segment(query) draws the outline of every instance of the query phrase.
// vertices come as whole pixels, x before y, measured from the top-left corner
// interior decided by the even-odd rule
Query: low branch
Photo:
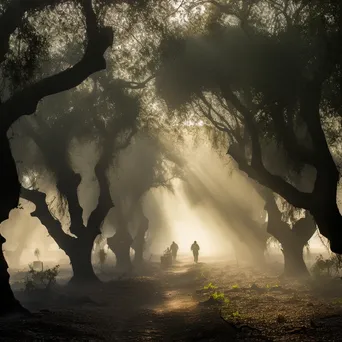
[[[65,163],[65,167],[61,167],[56,176],[56,186],[61,195],[67,200],[70,219],[70,226],[69,228],[70,232],[78,237],[81,237],[83,232],[84,227],[83,220],[83,209],[79,203],[78,188],[81,182],[81,176],[73,171],[69,164]]]
[[[259,134],[252,114],[248,108],[247,109],[228,87],[222,87],[222,92],[226,101],[231,102],[234,107],[244,116],[245,124],[251,137],[252,143],[252,155],[250,166],[241,150],[236,144],[231,146],[228,151],[228,155],[229,153],[237,163],[241,171],[245,172],[250,177],[261,184],[273,190],[284,198],[295,207],[300,207],[305,209],[309,209],[310,205],[311,194],[302,192],[300,191],[280,177],[272,174],[265,168],[262,159],[262,154],[259,139]]]
[[[59,145],[53,146],[47,145],[46,142],[41,135],[37,133],[37,132],[27,120],[23,120],[23,128],[25,133],[32,138],[43,154],[44,158],[55,174],[56,180],[56,187],[60,194],[67,200],[70,219],[70,232],[78,237],[80,237],[82,233],[82,229],[84,228],[83,221],[83,210],[79,203],[78,195],[77,191],[81,181],[80,175],[75,173],[72,169],[68,157],[64,155],[69,153],[66,145],[64,146]],[[56,156],[61,156],[58,161],[56,164]],[[46,125],[45,122],[41,122],[40,125]],[[43,128],[47,129],[49,128],[45,127]]]
[[[290,227],[287,223],[282,220],[282,213],[278,207],[275,198],[274,193],[268,189],[263,189],[258,193],[264,198],[265,202],[265,208],[268,214],[267,232],[280,242],[282,244],[287,241],[291,241],[291,236],[292,232]]]
[[[235,160],[240,170],[244,172],[251,178],[262,185],[273,190],[285,199],[294,206],[300,208],[309,209],[311,201],[311,194],[307,193],[301,192],[292,185],[285,181],[280,176],[274,175],[269,172],[263,167],[259,168],[255,166],[250,166],[245,159],[239,152],[238,148],[236,148],[236,145],[232,145],[229,149],[227,153]]]
[[[68,249],[74,238],[67,234],[63,231],[61,223],[53,217],[46,202],[46,194],[41,192],[37,190],[30,190],[23,187],[21,189],[21,198],[22,198],[31,202],[37,207],[31,214],[32,217],[37,217],[40,221],[46,228],[48,232],[51,236],[56,242],[60,248],[64,250],[64,251]]]

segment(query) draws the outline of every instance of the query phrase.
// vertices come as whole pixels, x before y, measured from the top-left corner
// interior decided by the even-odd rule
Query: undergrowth
[[[25,289],[25,291],[29,292],[31,291],[40,289],[47,290],[51,289],[56,283],[56,278],[59,272],[59,269],[60,265],[57,265],[52,268],[48,268],[44,270],[38,271],[34,269],[32,265],[29,265],[29,270],[27,274],[26,279],[24,283]]]

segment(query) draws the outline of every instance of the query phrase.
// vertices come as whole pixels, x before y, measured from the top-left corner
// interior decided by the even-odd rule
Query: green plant
[[[266,284],[265,288],[268,290],[275,289],[275,288],[279,288],[279,285],[278,284],[274,285]]]
[[[212,290],[217,289],[216,285],[215,287],[210,281],[210,283],[202,288],[205,290]]]
[[[229,303],[229,299],[225,298],[225,297],[224,293],[216,291],[210,296],[210,297],[216,301],[227,304]]]
[[[342,298],[339,298],[335,300],[331,303],[336,304],[342,304]]]
[[[29,265],[29,270],[24,284],[25,286],[25,291],[30,291],[34,290],[39,289],[49,290],[52,286],[56,284],[56,278],[59,272],[59,264],[54,267],[50,269],[49,268],[45,270],[39,271],[33,269],[32,265]]]
[[[233,286],[232,284],[232,289],[239,289],[239,285],[238,284],[234,284]]]
[[[328,276],[338,275],[341,272],[342,268],[342,261],[341,256],[333,254],[330,258],[326,259],[324,259],[322,255],[321,255],[316,258],[316,261],[311,268],[312,273],[315,277]]]
[[[232,313],[232,317],[236,318],[240,318],[241,316],[241,314],[237,311]]]

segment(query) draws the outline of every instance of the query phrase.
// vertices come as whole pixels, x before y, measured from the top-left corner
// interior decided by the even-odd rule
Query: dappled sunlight
[[[163,313],[173,311],[178,311],[187,310],[196,307],[198,303],[194,300],[193,300],[192,296],[185,296],[184,294],[180,295],[177,291],[171,291],[166,294],[167,298],[168,297],[162,305],[155,307],[154,311],[160,314]]]
[[[169,271],[175,274],[184,274],[188,272],[189,270],[189,268],[179,267],[174,267]],[[177,261],[174,263],[177,264]]]

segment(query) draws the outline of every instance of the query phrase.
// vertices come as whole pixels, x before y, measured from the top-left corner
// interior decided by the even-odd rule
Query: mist
[[[150,223],[146,238],[147,249],[144,253],[146,257],[161,255],[173,240],[180,246],[179,253],[190,256],[190,246],[195,240],[200,244],[202,256],[228,260],[253,263],[253,250],[257,248],[259,236],[267,240],[269,236],[266,230],[267,215],[264,210],[264,201],[256,191],[254,182],[238,170],[233,160],[208,144],[198,144],[193,133],[184,125],[184,140],[165,143],[162,138],[150,137],[143,134],[136,136],[130,146],[119,154],[109,173],[111,192],[117,206],[112,208],[105,220],[101,230],[104,238],[112,237],[116,231],[120,214],[125,216],[129,232],[134,237],[137,228],[132,217],[138,201]],[[58,246],[38,220],[30,216],[34,206],[26,202],[24,207],[12,212],[9,219],[1,225],[6,240],[5,249],[10,268],[26,268],[35,260],[34,251],[38,248],[41,253],[41,259],[48,264],[69,264],[67,255]],[[87,221],[91,212],[96,208],[99,189],[95,177],[94,168],[99,158],[99,154],[96,142],[81,142],[73,141],[70,150],[70,158],[73,169],[81,175],[82,180],[78,188],[79,201],[83,211],[83,222]],[[40,183],[51,197],[55,197],[55,185],[47,174],[44,178],[40,179]],[[309,242],[316,253],[326,254],[326,249],[318,237],[314,235]],[[265,247],[265,252],[281,254],[279,246],[272,243]],[[68,216],[62,218],[64,231],[68,232]],[[166,164],[156,172],[156,165],[161,161]],[[99,262],[93,250],[93,263]],[[175,166],[183,170],[175,172]],[[109,246],[105,243],[106,250],[110,252]],[[111,253],[114,264],[116,257]],[[164,175],[155,176],[158,171]],[[130,251],[132,258],[135,250]],[[38,152],[33,149],[33,156]]]
[[[206,341],[320,341],[341,340],[342,246],[342,164],[341,68],[342,4],[336,1],[276,0],[239,1],[163,0],[44,0],[36,1],[0,0],[0,165],[2,184],[0,195],[0,339],[7,341]]]

